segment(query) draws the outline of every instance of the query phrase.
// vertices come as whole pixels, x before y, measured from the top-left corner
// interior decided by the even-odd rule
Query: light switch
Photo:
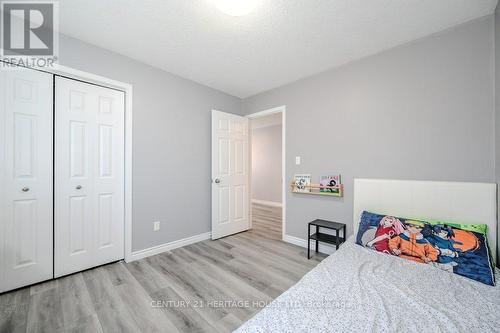
[[[301,163],[301,157],[300,156],[296,156],[295,159],[295,163],[296,165],[300,165]]]
[[[153,224],[153,230],[155,231],[159,231],[160,229],[160,221],[154,221]]]

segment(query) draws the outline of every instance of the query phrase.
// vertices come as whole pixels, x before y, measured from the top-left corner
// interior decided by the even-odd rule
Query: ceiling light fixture
[[[248,14],[254,10],[260,1],[261,0],[210,0],[211,3],[221,11],[226,14],[232,16],[243,16]]]

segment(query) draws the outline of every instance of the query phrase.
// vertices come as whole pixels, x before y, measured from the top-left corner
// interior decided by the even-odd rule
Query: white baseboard
[[[278,207],[280,208],[282,207],[282,203],[280,202],[269,201],[256,199],[252,199],[252,203],[268,206],[274,207]]]
[[[284,241],[307,249],[307,240],[286,234],[285,233],[283,240]],[[332,254],[336,250],[334,245],[324,244],[326,243],[320,243],[318,248],[319,252],[326,254]],[[311,253],[314,252],[315,246],[315,241],[311,240]]]
[[[137,251],[132,252],[131,256],[125,262],[130,262],[158,254],[191,244],[206,240],[211,238],[211,232],[201,234],[197,235],[174,241],[145,249]]]

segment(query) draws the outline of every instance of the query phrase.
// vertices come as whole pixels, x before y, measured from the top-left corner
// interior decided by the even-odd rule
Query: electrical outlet
[[[301,157],[300,156],[296,156],[295,159],[295,163],[296,165],[300,165],[301,163]]]
[[[160,229],[160,221],[156,221],[154,222],[153,223],[153,230],[155,231],[159,231]]]

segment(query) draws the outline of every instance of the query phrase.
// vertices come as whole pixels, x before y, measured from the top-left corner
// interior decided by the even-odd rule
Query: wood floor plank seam
[[[207,240],[129,263],[118,262],[24,288],[0,295],[0,333],[35,332],[145,332],[231,332],[258,312],[263,307],[294,284],[326,256],[319,254],[307,261],[305,249],[282,241],[281,208],[252,204],[253,229],[215,241]]]

